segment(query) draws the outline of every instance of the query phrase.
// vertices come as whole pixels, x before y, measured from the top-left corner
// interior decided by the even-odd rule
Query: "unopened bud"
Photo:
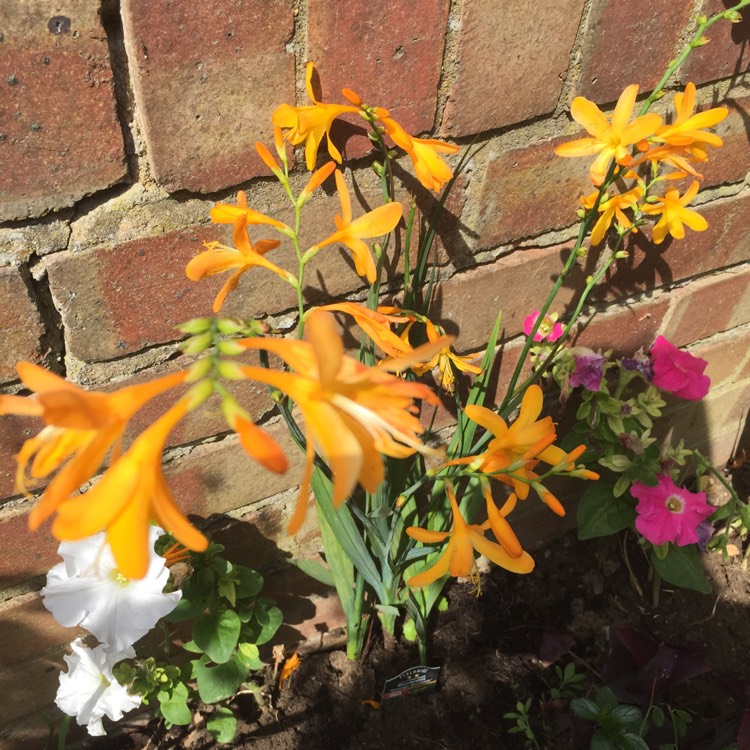
[[[696,19],[696,24],[699,26],[705,25],[708,21],[708,17],[705,15],[699,15]]]
[[[697,39],[693,40],[690,45],[693,48],[695,48],[706,45],[710,40],[707,36],[702,36]]]
[[[186,397],[188,400],[188,410],[192,410],[196,408],[213,393],[213,383],[209,380],[202,380],[191,387]]]
[[[591,275],[590,275],[586,277],[586,284],[589,285],[590,285],[594,283],[594,277]]]
[[[735,10],[731,10],[724,13],[724,18],[732,23],[741,23],[743,19],[741,14]]]
[[[223,318],[217,319],[217,330],[224,335],[232,335],[240,333],[245,330],[245,322],[240,319],[234,318],[235,319]]]
[[[209,357],[204,357],[197,361],[190,367],[189,374],[186,380],[189,383],[197,382],[206,376],[211,370],[213,366],[213,360]]]
[[[576,256],[581,258],[586,257],[588,250],[582,247],[576,250]]]
[[[587,212],[583,209],[578,209],[576,212],[577,217],[580,219],[584,219],[586,215]]]
[[[217,343],[216,347],[219,353],[229,356],[236,356],[246,352],[245,347],[235,340],[229,340],[225,341],[221,341]]]
[[[229,380],[241,380],[246,379],[242,369],[242,366],[237,363],[232,361],[223,360],[218,363],[218,371],[221,376]]]
[[[193,356],[203,352],[213,344],[213,333],[210,331],[206,331],[205,333],[191,337],[181,345],[181,347],[185,354]]]
[[[629,252],[625,250],[620,250],[616,252],[614,257],[617,259],[624,259],[629,257]]]
[[[177,326],[178,330],[185,334],[192,335],[202,333],[210,328],[213,321],[211,318],[196,318],[188,321]]]
[[[373,171],[380,177],[382,177],[383,173],[383,168],[384,170],[382,163],[378,162],[379,161],[374,161],[371,166],[372,166]]]

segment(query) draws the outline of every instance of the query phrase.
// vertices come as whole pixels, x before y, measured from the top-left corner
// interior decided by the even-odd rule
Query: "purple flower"
[[[710,378],[703,374],[707,365],[707,361],[680,350],[674,346],[662,336],[658,336],[651,348],[651,358],[653,370],[652,384],[665,391],[670,392],[683,399],[696,401],[702,399],[707,393],[710,387]]]
[[[653,376],[650,360],[640,349],[632,358],[622,358],[621,361],[623,368],[627,370],[640,372],[645,379],[650,382]]]
[[[575,368],[570,378],[570,386],[575,387],[582,386],[590,391],[599,391],[601,388],[601,382],[603,374],[603,366],[607,360],[606,356],[597,354],[590,350],[588,354],[575,355]]]
[[[635,525],[637,531],[651,543],[658,546],[670,541],[679,547],[700,542],[699,527],[716,509],[708,504],[705,493],[693,493],[675,485],[670,475],[660,474],[656,486],[648,486],[640,482],[634,482],[630,489],[631,495],[638,500]]]

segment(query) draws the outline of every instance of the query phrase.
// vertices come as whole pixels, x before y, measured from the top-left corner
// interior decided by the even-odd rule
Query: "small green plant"
[[[596,724],[590,747],[594,750],[650,750],[641,735],[644,725],[644,718],[639,707],[628,705],[621,705],[612,691],[608,688],[602,688],[597,693],[595,699],[577,698],[571,702],[571,710],[576,716]]]
[[[249,679],[252,673],[263,669],[258,647],[273,638],[282,621],[282,613],[270,598],[259,596],[263,586],[263,576],[248,567],[234,564],[220,556],[225,547],[212,543],[205,553],[191,556],[192,573],[182,584],[182,600],[165,619],[171,623],[192,622],[190,640],[183,642],[177,654],[169,653],[170,636],[165,638],[166,658],[161,662],[152,657],[140,661],[119,663],[114,673],[120,684],[128,686],[131,693],[140,695],[144,704],[153,704],[156,715],[163,718],[167,726],[189,724],[193,718],[188,703],[198,700],[216,707],[205,725],[210,734],[220,742],[231,742],[236,732],[236,717],[227,703],[240,691],[251,693],[260,701],[262,690]],[[161,546],[170,544],[168,538]]]
[[[540,748],[534,731],[531,726],[531,718],[530,713],[534,698],[529,698],[525,701],[520,701],[516,703],[516,710],[504,714],[503,718],[512,721],[515,725],[509,729],[509,734],[515,734],[522,733],[526,738],[530,742],[537,748]]]

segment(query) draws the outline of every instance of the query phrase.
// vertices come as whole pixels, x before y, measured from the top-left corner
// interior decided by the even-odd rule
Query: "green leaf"
[[[192,715],[190,710],[187,705],[187,701],[189,693],[187,687],[182,683],[177,683],[171,691],[161,691],[156,695],[160,705],[160,710],[166,721],[173,725],[188,725],[192,720]]]
[[[283,621],[283,614],[279,608],[271,605],[269,600],[259,600],[258,605],[254,610],[253,617],[248,624],[244,625],[242,629],[244,640],[261,645],[269,641],[275,634]]]
[[[206,720],[206,729],[218,743],[228,743],[232,741],[236,735],[237,725],[237,720],[231,709],[224,707],[220,707]]]
[[[241,624],[238,614],[230,609],[220,613],[209,613],[196,618],[193,627],[193,634],[196,645],[203,650],[210,659],[218,664],[223,664],[230,659],[239,639]]]
[[[585,720],[592,721],[596,721],[600,712],[599,706],[592,700],[585,698],[575,698],[570,703],[570,707],[575,715]]]
[[[621,735],[621,747],[625,750],[649,750],[649,747],[643,738],[635,734],[626,732]]]
[[[627,500],[613,497],[613,485],[600,480],[590,485],[582,495],[577,512],[578,534],[579,539],[589,539],[613,534],[623,529],[631,527],[635,520],[635,510],[631,502]]]
[[[257,644],[246,642],[241,642],[238,646],[238,657],[249,670],[256,671],[262,669],[264,665],[259,656],[259,650]]]
[[[240,581],[236,586],[236,596],[240,599],[251,598],[257,596],[263,588],[264,582],[263,576],[256,571],[246,566],[238,565],[235,571]]]
[[[660,559],[652,552],[650,558],[653,566],[657,573],[666,581],[684,588],[698,591],[702,593],[711,593],[712,587],[705,574],[700,554],[696,545],[690,545],[679,547],[671,545],[669,551],[664,559]]]
[[[287,561],[299,568],[302,572],[326,586],[334,587],[335,585],[333,576],[329,568],[323,565],[320,561],[312,559],[306,559],[292,559]]]
[[[194,640],[190,640],[182,644],[182,649],[191,653],[195,653],[200,654],[204,653],[202,648],[198,647]]]
[[[199,696],[206,703],[216,703],[231,697],[238,689],[248,674],[248,670],[237,656],[225,663],[214,666],[207,666],[205,657],[194,665],[195,677],[196,677]]]
[[[663,727],[665,723],[665,715],[663,710],[658,706],[653,705],[651,709],[650,717],[653,723],[657,727]]]
[[[418,637],[417,627],[413,619],[408,619],[404,622],[402,631],[404,639],[412,643],[416,641]]]

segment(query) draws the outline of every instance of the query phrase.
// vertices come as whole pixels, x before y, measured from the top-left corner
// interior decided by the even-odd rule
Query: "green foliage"
[[[182,584],[183,596],[177,608],[165,619],[177,623],[192,620],[191,639],[182,644],[181,652],[194,657],[179,667],[169,661],[162,663],[151,657],[134,664],[124,660],[115,669],[115,676],[121,684],[127,685],[131,692],[142,696],[144,704],[152,704],[156,714],[162,716],[167,726],[189,724],[193,716],[189,704],[198,698],[209,705],[227,702],[241,689],[246,688],[258,696],[260,691],[248,681],[252,672],[263,669],[264,665],[260,659],[258,646],[272,639],[282,622],[282,613],[270,598],[258,596],[263,586],[263,577],[252,569],[232,563],[220,556],[223,551],[222,545],[212,544],[205,553],[191,556],[193,572]],[[218,742],[231,742],[236,731],[237,720],[229,706],[218,706],[207,720],[207,729]],[[180,662],[184,661],[178,653],[175,657]]]
[[[635,706],[621,705],[610,689],[603,688],[598,691],[594,700],[587,698],[577,698],[571,701],[571,709],[574,714],[585,720],[595,723],[597,727],[593,735],[590,747],[594,750],[648,750],[648,746],[642,736],[643,718],[641,711]]]

